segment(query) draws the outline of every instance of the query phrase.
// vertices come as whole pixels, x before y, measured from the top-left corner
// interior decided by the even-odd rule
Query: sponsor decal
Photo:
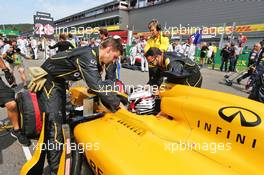
[[[92,59],[90,61],[91,64],[96,65],[97,65],[96,62],[96,60]]]
[[[230,123],[237,117],[239,117],[240,118],[241,126],[246,127],[254,127],[260,124],[261,122],[261,118],[254,112],[250,110],[244,108],[231,106],[229,107],[224,107],[220,109],[218,113],[221,118]]]
[[[228,106],[220,109],[218,112],[219,117],[224,120],[224,121],[229,123],[233,123],[236,121],[240,121],[240,123],[241,127],[255,127],[261,124],[261,119],[259,115],[252,111],[248,109],[240,107],[232,106]],[[206,121],[198,120],[197,123],[197,128],[202,129],[207,132],[214,134],[217,136],[223,136],[228,140],[232,140],[238,143],[243,145],[247,145],[251,148],[256,148],[257,144],[257,139],[253,137],[247,136],[246,131],[243,133],[237,132],[233,130],[232,131],[232,127],[226,129],[225,127],[215,125],[212,123]]]
[[[215,134],[215,136],[224,136],[229,142],[233,140],[233,141],[243,145],[247,144],[251,147],[249,148],[256,148],[257,144],[257,139],[255,138],[247,137],[246,134],[236,132],[230,129],[227,129],[221,126],[217,126],[205,121],[199,120],[197,122],[197,128],[201,129],[212,134]]]
[[[52,38],[55,32],[55,26],[53,18],[52,18],[50,13],[41,12],[37,12],[36,15],[33,16],[34,20],[34,32],[33,32],[35,37],[43,37],[43,36],[48,38]]]
[[[80,72],[75,72],[73,76],[77,78],[80,77],[81,73],[80,75]]]

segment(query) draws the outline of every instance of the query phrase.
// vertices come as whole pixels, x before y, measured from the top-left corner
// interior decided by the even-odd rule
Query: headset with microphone
[[[157,19],[152,19],[150,23],[149,22],[149,27],[151,24],[155,26],[157,31],[161,31],[162,29],[162,28]]]

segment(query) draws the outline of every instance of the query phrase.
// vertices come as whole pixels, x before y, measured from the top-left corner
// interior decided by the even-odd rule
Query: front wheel
[[[72,166],[71,175],[94,175],[94,174],[90,166],[87,161],[87,160],[83,154],[83,153],[80,152],[80,150],[76,150],[72,152]]]

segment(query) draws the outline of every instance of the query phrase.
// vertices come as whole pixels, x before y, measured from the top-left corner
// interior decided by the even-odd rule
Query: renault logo
[[[218,113],[221,118],[230,123],[236,118],[240,118],[241,126],[249,127],[253,127],[259,125],[261,122],[261,118],[254,112],[244,108],[231,106],[229,107],[224,107],[220,109]]]
[[[75,72],[73,76],[78,78],[79,76],[80,78],[80,72]]]

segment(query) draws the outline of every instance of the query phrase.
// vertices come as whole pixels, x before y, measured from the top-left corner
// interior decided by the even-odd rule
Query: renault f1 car
[[[159,175],[163,174],[170,175],[180,174],[187,175],[259,175],[263,174],[264,134],[263,115],[264,117],[264,104],[241,97],[220,92],[180,85],[176,85],[170,90],[161,93],[160,113],[157,115],[138,115],[123,109],[118,110],[116,113],[98,113],[82,117],[77,117],[71,122],[70,129],[64,126],[65,143],[66,145],[61,160],[58,175],[71,174],[75,175],[79,174],[116,175]],[[24,175],[39,174],[38,161],[41,156],[41,149],[37,149],[34,154],[32,159],[23,166],[19,175]],[[77,88],[75,92],[76,102],[80,102],[78,97],[84,96],[85,91]],[[39,147],[44,141],[44,129],[42,129],[41,135],[38,143]],[[82,145],[74,150],[69,147],[72,142],[76,145]]]

